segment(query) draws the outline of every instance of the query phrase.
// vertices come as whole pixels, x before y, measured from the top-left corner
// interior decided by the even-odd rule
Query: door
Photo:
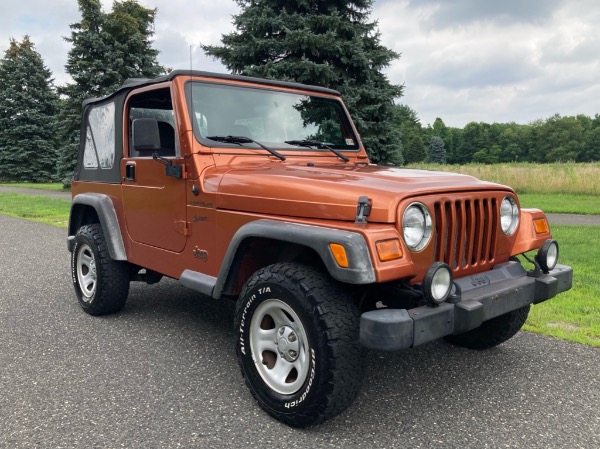
[[[180,252],[184,249],[187,239],[186,210],[186,185],[183,179],[167,175],[164,164],[154,159],[152,154],[157,153],[161,158],[169,160],[175,165],[182,164],[174,118],[170,87],[146,89],[142,92],[129,97],[125,107],[127,117],[124,135],[129,137],[126,151],[127,157],[121,161],[122,187],[126,226],[129,235],[132,241],[175,252]],[[160,149],[149,151],[134,151],[132,143],[132,123],[139,118],[153,118],[158,121],[160,138]]]

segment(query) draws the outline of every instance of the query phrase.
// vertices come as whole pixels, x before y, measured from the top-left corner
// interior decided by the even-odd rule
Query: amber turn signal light
[[[542,219],[538,219],[534,220],[534,225],[536,233],[539,234],[548,233],[549,229],[547,221],[545,218],[540,218]]]
[[[329,246],[332,253],[338,265],[343,268],[349,268],[349,263],[345,249],[343,245],[335,243],[330,243]]]
[[[399,239],[390,239],[376,242],[376,246],[378,255],[381,261],[388,261],[397,259],[403,256],[402,250]]]

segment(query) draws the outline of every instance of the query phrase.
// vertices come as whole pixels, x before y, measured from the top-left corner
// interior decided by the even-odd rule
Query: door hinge
[[[182,179],[188,179],[188,173],[187,166],[184,161],[181,166],[182,168]]]
[[[189,236],[191,233],[190,226],[188,222],[184,221],[178,221],[174,222],[175,231],[185,236]]]

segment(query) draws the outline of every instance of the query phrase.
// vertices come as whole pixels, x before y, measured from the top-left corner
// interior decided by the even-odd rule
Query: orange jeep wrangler
[[[117,312],[124,306],[131,281],[158,282],[163,275],[215,300],[235,300],[236,350],[243,377],[260,406],[277,419],[292,426],[311,426],[344,411],[356,397],[364,371],[365,348],[394,352],[441,338],[463,347],[482,349],[500,344],[515,335],[526,320],[531,305],[544,301],[572,287],[572,268],[557,264],[559,251],[542,210],[521,208],[513,189],[462,175],[371,165],[357,131],[337,91],[287,82],[193,71],[175,71],[158,79],[131,79],[111,95],[84,101],[80,149],[72,186],[73,198],[68,231],[73,283],[80,306],[92,316]],[[518,255],[530,261],[524,269]]]

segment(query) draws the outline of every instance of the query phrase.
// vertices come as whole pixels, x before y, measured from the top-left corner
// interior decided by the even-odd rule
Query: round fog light
[[[434,305],[438,305],[444,302],[451,294],[453,283],[452,270],[446,263],[440,262],[435,262],[429,269],[425,275],[423,283],[423,294],[428,303]]]
[[[543,272],[547,273],[553,269],[554,269],[557,263],[559,254],[559,248],[557,242],[551,239],[547,239],[539,250],[536,258],[541,267]]]

